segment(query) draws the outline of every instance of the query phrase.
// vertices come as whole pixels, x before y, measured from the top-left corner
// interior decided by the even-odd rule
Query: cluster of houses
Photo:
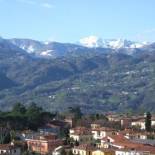
[[[61,155],[65,154],[72,155],[155,155],[155,132],[145,132],[145,116],[137,116],[131,117],[115,115],[110,114],[106,116],[108,118],[108,122],[112,122],[112,123],[116,122],[120,124],[121,128],[117,129],[114,127],[109,127],[105,125],[103,119],[92,121],[88,121],[84,124],[80,126],[75,124],[74,118],[68,118],[61,120],[53,120],[51,121],[43,127],[38,130],[38,132],[30,131],[21,131],[18,135],[20,138],[20,143],[27,145],[26,149],[30,152],[35,152],[42,155],[50,154],[55,155]],[[0,154],[13,155],[22,155],[23,148],[18,143],[18,145],[14,142],[10,143],[12,144],[0,145]],[[152,118],[151,123],[153,127],[155,124],[155,120],[153,116]],[[63,131],[68,131],[64,137],[61,135]],[[135,126],[139,128],[138,130],[135,130]]]

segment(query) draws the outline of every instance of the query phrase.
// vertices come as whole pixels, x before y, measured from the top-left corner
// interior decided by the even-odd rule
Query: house
[[[70,138],[71,138],[75,141],[77,141],[81,143],[91,143],[93,138],[92,135],[91,130],[87,129],[89,128],[81,127],[78,127],[70,129],[70,134],[69,132]]]
[[[39,127],[39,132],[42,134],[47,134],[54,133],[58,135],[60,135],[60,133],[66,129],[68,129],[70,125],[66,122],[65,121],[57,120],[53,120],[51,121],[45,125],[40,128]]]
[[[5,155],[21,155],[21,151],[20,147],[17,146],[12,143],[10,144],[0,144],[0,154]]]
[[[72,153],[75,155],[92,155],[92,151],[94,148],[94,147],[88,144],[81,144],[83,145],[76,146],[72,149]]]
[[[136,148],[129,149],[129,148],[116,149],[115,151],[115,155],[155,155],[155,147],[147,146],[148,145],[144,145]]]
[[[123,117],[125,118],[121,118],[120,122],[121,120],[121,127],[126,128],[130,128],[131,126],[132,118],[128,117]]]
[[[142,132],[135,131],[132,129],[125,129],[125,130],[118,132],[121,133],[123,135],[124,135],[125,138],[130,139],[147,139],[147,132],[143,131],[145,132],[140,131]]]
[[[142,130],[145,130],[145,117],[141,117],[136,119],[134,119],[131,123],[132,128],[133,127],[137,127]],[[151,125],[154,126],[155,126],[155,120],[154,116],[151,120]]]
[[[92,129],[93,139],[96,139],[94,140],[105,138],[103,137],[114,135],[116,132],[117,131],[111,128],[103,127],[98,127],[100,128],[96,128]]]
[[[39,133],[42,134],[54,134],[59,135],[60,133],[60,127],[52,124],[46,124],[46,125],[38,129]]]
[[[110,122],[120,122],[123,117],[124,116],[121,116],[117,114],[110,114],[106,115],[106,116]]]
[[[31,130],[23,130],[25,131],[17,132],[17,138],[18,136],[21,140],[25,141],[25,139],[31,139],[31,138],[39,136],[41,134],[39,132],[35,132]]]
[[[101,126],[101,124],[99,123],[92,123],[91,126],[92,129],[100,128]]]
[[[96,149],[98,150],[93,150],[92,153],[92,155],[115,155],[115,154],[114,150],[108,149]]]
[[[54,150],[56,148],[62,145],[63,145],[63,141],[60,139],[58,139],[54,136],[56,135],[49,135],[45,136],[40,136],[36,138],[30,139],[26,139],[27,144],[28,146],[28,150],[38,153],[40,153],[44,155],[45,154],[50,153],[48,152],[52,153]]]
[[[147,154],[146,155],[150,153],[150,155],[154,155],[155,153],[155,147],[147,144],[148,145],[140,143],[135,141],[131,141],[131,140],[125,138],[123,135],[119,134],[118,135],[110,136],[105,138],[101,140],[101,144],[103,148],[105,144],[109,147],[106,148],[111,148],[113,147],[117,149],[117,153],[116,151],[115,154],[120,155],[139,155],[143,154],[143,155]]]
[[[148,151],[143,151],[132,149],[120,149],[115,151],[115,155],[150,155],[150,152]]]
[[[132,121],[131,124],[132,127],[136,127],[142,130],[145,130],[145,118],[143,116],[142,118],[138,118]]]
[[[155,127],[155,115],[152,115],[151,122],[152,127]]]
[[[133,142],[126,138],[121,134],[117,134],[117,135],[108,136],[102,139],[101,142],[101,147],[105,148],[109,148],[114,147],[119,149],[126,148],[132,148],[130,149],[137,147],[143,146],[144,145]]]
[[[99,119],[101,120],[97,120],[91,123],[91,129],[102,128],[100,127],[104,126],[105,120]]]

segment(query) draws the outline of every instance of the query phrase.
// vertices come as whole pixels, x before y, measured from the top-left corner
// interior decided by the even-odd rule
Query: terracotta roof
[[[89,132],[84,132],[76,131],[76,132],[69,134],[72,135],[91,135],[91,133]]]
[[[155,153],[155,147],[144,145],[138,148],[137,149],[137,150],[144,151],[149,151],[151,153]]]
[[[135,131],[131,129],[126,129],[122,131],[119,132],[124,135],[125,134],[135,134],[148,135],[155,135],[155,132],[151,132],[141,131]]]
[[[109,137],[115,141],[124,141],[128,140],[124,137],[125,136],[121,134],[117,134],[115,135],[107,136]]]
[[[92,131],[117,131],[115,129],[106,127],[102,127],[98,128],[92,129]]]
[[[145,118],[143,117],[138,117],[140,118],[136,118],[131,121],[133,122],[145,122]]]
[[[75,130],[73,131],[75,132],[70,135],[75,135],[75,134],[79,135],[86,134],[84,135],[89,134],[91,134],[91,130],[85,127],[75,127],[77,128],[73,128],[70,130]]]
[[[95,148],[95,147],[89,144],[82,144],[78,146],[73,147],[75,148],[74,149],[87,150],[94,150]]]
[[[56,134],[49,134],[51,135],[46,135],[40,136],[40,139],[47,140],[53,140],[57,138]]]
[[[155,153],[155,147],[154,147],[147,145],[142,144],[134,142],[131,141],[127,139],[122,135],[116,135],[112,136],[109,136],[102,139],[103,140],[105,141],[109,139],[107,138],[111,138],[115,141],[110,143],[112,143],[112,144],[124,147],[126,149],[133,149],[147,151],[151,151]]]

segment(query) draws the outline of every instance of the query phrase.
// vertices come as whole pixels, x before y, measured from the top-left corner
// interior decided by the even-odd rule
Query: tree
[[[82,115],[83,115],[79,106],[75,106],[77,107],[70,107],[68,108],[70,113],[72,113],[75,117],[76,120],[81,119]]]
[[[10,143],[11,139],[10,132],[8,129],[4,128],[1,127],[0,130],[0,144],[5,144]]]
[[[145,130],[148,132],[152,131],[151,130],[151,117],[152,117],[150,112],[147,112],[145,118]]]
[[[20,103],[16,103],[13,107],[12,112],[13,113],[17,115],[18,114],[19,115],[20,114],[24,114],[26,111],[26,109],[24,105]]]
[[[74,144],[75,146],[79,146],[79,142],[76,140]]]
[[[32,103],[27,109],[26,115],[28,120],[28,127],[33,130],[37,130],[39,126],[41,123],[42,117],[41,116],[43,115],[41,115],[43,111],[41,107],[39,107],[34,103]]]
[[[99,120],[100,118],[100,116],[97,112],[96,116],[96,120]]]

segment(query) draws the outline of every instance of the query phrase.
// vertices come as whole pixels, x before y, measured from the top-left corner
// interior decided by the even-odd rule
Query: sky
[[[106,39],[120,38],[125,39],[141,41],[155,41],[155,0],[0,0],[0,36],[6,38],[27,38],[45,41],[73,42],[77,42],[77,41],[84,37],[91,36],[97,36]]]

